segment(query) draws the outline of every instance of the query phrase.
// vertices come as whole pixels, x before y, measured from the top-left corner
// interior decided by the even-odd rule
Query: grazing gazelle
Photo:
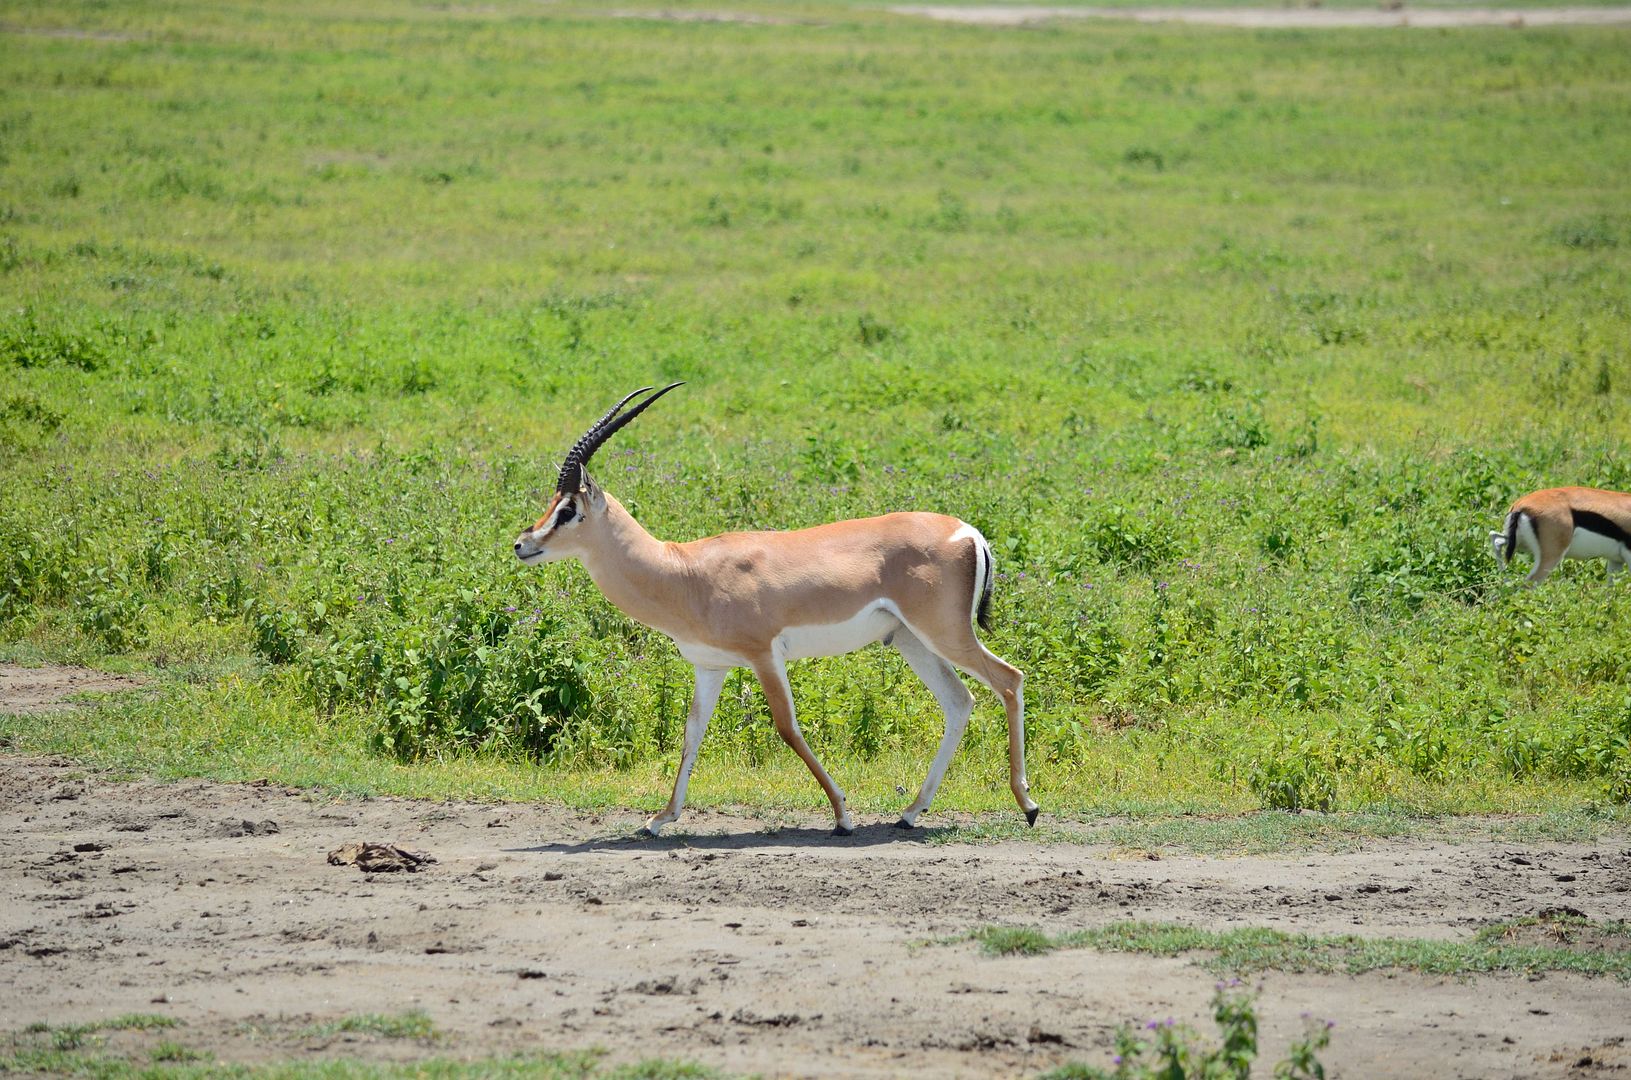
[[[993,575],[991,549],[979,531],[955,518],[929,513],[898,513],[787,532],[730,533],[684,543],[658,541],[588,475],[585,465],[605,441],[678,383],[674,383],[621,411],[643,388],[625,397],[583,435],[565,457],[553,498],[542,517],[514,543],[515,555],[526,565],[577,557],[609,601],[635,620],[668,635],[695,669],[695,683],[673,795],[665,809],[648,820],[644,831],[653,836],[680,816],[694,760],[730,668],[751,667],[762,687],[777,731],[806,764],[831,802],[838,836],[853,831],[843,794],[810,750],[797,723],[785,667],[791,659],[844,654],[881,640],[894,645],[935,696],[946,717],[943,739],[918,796],[902,814],[898,826],[910,828],[932,800],[969,721],[974,699],[955,672],[959,667],[995,691],[1007,713],[1011,790],[1032,825],[1038,813],[1025,777],[1022,673],[984,648],[972,630],[975,617],[986,627]]]
[[[1497,558],[1506,566],[1514,552],[1520,548],[1529,554],[1534,563],[1526,581],[1534,584],[1545,580],[1563,559],[1605,559],[1609,580],[1631,560],[1631,494],[1584,487],[1565,487],[1533,491],[1514,502],[1505,520],[1503,532],[1491,532],[1491,544]]]

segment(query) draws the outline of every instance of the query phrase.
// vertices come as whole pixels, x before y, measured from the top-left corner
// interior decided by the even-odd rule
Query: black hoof
[[[659,834],[648,827],[642,826],[636,834],[636,839],[655,839],[659,838]]]
[[[907,821],[904,819],[899,819],[894,824],[895,828],[903,830],[911,830],[917,827],[911,822]]]
[[[835,827],[831,835],[835,837],[847,837],[853,835],[853,829],[841,827]]]
[[[1027,826],[1034,827],[1040,811],[1039,806],[1026,811]]]

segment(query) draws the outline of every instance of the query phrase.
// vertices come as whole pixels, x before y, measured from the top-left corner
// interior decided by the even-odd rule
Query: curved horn
[[[595,438],[604,426],[610,422],[629,401],[640,394],[653,389],[649,386],[637,390],[627,395],[614,405],[581,436],[569,451],[563,462],[557,484],[557,493],[564,494],[579,490],[582,485],[582,465],[593,452]]]
[[[660,397],[684,383],[676,381],[655,392],[625,413],[619,414],[623,407],[636,396],[652,389],[649,385],[626,396],[585,433],[572,448],[563,464],[557,487],[558,492],[563,494],[579,490],[583,483],[583,470],[592,456],[611,436],[636,417]]]

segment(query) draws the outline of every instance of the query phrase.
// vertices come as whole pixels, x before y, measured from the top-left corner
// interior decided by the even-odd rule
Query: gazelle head
[[[532,527],[521,534],[513,545],[517,558],[528,566],[580,555],[591,542],[597,526],[604,521],[607,505],[605,493],[589,476],[586,466],[593,454],[617,431],[631,421],[662,395],[684,383],[676,382],[656,391],[626,412],[621,411],[633,398],[654,388],[647,386],[626,396],[597,421],[569,450],[559,473],[556,492],[545,512]]]

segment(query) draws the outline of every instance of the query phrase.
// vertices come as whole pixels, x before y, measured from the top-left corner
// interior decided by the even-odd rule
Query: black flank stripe
[[[1583,529],[1616,541],[1625,546],[1631,546],[1631,533],[1610,518],[1592,511],[1576,509],[1572,512],[1573,525],[1577,529]]]

